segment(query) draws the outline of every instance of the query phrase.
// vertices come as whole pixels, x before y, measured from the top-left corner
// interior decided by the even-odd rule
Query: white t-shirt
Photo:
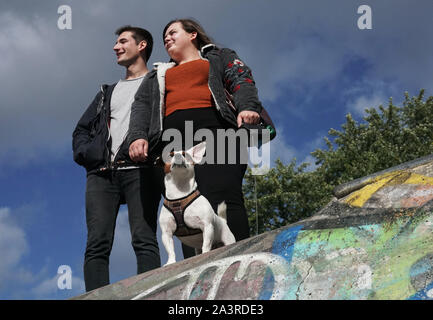
[[[143,80],[144,76],[138,78],[127,80],[120,79],[114,89],[111,98],[111,110],[110,133],[112,139],[111,152],[111,160],[113,162],[122,144],[127,137],[130,119],[131,110],[131,106],[134,101],[134,97],[137,90]]]

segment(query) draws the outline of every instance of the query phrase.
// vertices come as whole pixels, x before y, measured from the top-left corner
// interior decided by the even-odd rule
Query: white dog
[[[194,169],[194,165],[201,162],[205,151],[206,146],[205,141],[186,151],[182,151],[172,152],[165,163],[160,157],[157,161],[164,166],[165,176],[164,182],[166,191],[164,205],[161,209],[159,220],[160,226],[162,233],[162,242],[168,254],[168,260],[166,265],[176,262],[173,238],[174,234],[185,244],[196,249],[196,253],[204,253],[210,251],[212,247],[219,244],[228,245],[235,242],[235,238],[228,226],[226,220],[226,207],[225,202],[220,203],[218,207],[218,215],[216,215],[211,205],[207,199],[199,193],[195,179]]]

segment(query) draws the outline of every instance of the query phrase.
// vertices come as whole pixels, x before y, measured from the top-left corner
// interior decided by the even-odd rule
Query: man
[[[136,163],[130,160],[126,139],[128,131],[131,107],[135,93],[148,72],[147,63],[152,51],[153,41],[151,34],[143,29],[125,25],[116,31],[117,39],[114,48],[117,58],[117,63],[126,68],[126,76],[113,85],[103,85],[93,101],[80,119],[73,133],[73,142],[74,160],[87,169],[86,198],[86,218],[88,233],[84,264],[84,275],[86,292],[109,284],[109,258],[113,242],[116,219],[120,205],[126,203],[128,207],[128,213],[133,246],[137,260],[137,273],[141,273],[161,266],[156,235],[156,226],[157,212],[161,195],[159,171],[151,166],[149,162]]]

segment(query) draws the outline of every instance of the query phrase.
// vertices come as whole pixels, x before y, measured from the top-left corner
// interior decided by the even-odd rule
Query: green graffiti
[[[433,253],[433,220],[431,212],[420,211],[409,214],[395,215],[384,223],[331,229],[301,230],[293,247],[293,255],[287,281],[291,284],[285,296],[286,299],[407,299],[418,291],[411,284],[410,270],[415,263],[426,255]]]

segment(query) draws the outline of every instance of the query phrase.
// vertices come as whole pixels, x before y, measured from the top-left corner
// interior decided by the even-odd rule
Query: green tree
[[[356,122],[349,113],[346,117],[346,122],[342,126],[342,130],[330,129],[328,133],[329,137],[324,138],[327,146],[326,150],[318,149],[311,153],[316,160],[317,169],[306,172],[307,163],[296,166],[296,158],[285,166],[280,160],[276,161],[275,166],[265,176],[253,176],[250,169],[245,178],[243,187],[252,235],[257,231],[256,218],[258,216],[258,232],[262,233],[309,217],[331,200],[334,187],[338,185],[417,158],[433,153],[433,97],[431,96],[424,100],[424,90],[420,90],[419,95],[411,98],[405,92],[405,99],[401,107],[395,106],[390,98],[387,108],[381,106],[366,109],[366,115],[361,123]]]
[[[244,189],[245,205],[249,214],[250,232],[253,234],[269,231],[299,220],[309,215],[314,212],[322,206],[326,204],[327,195],[332,191],[328,189],[321,176],[318,172],[305,172],[306,163],[296,167],[296,159],[293,159],[288,165],[284,165],[280,160],[276,160],[275,167],[270,169],[266,175],[252,175],[250,168],[245,178],[243,187]],[[258,217],[258,224],[255,223]]]

